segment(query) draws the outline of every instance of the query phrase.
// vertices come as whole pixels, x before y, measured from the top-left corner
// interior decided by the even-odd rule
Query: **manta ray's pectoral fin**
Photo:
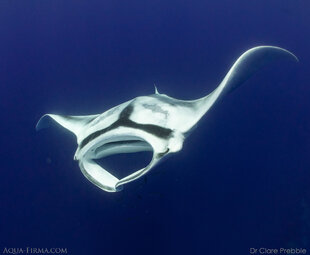
[[[200,112],[200,117],[209,110],[209,109],[218,99],[224,95],[233,91],[245,82],[249,78],[260,69],[271,62],[275,60],[287,59],[290,60],[298,61],[297,57],[292,53],[284,49],[278,47],[270,46],[259,46],[251,49],[242,54],[233,65],[223,80],[220,84],[215,90],[205,97],[195,101],[196,105]]]
[[[233,91],[241,85],[249,78],[259,70],[263,67],[272,62],[276,60],[289,60],[298,61],[298,58],[294,54],[287,50],[279,47],[271,46],[259,46],[251,49],[242,54],[237,60],[231,68],[223,80],[219,87],[222,87],[223,94],[229,93]]]
[[[122,186],[120,185],[116,186],[120,180],[105,170],[91,159],[86,159],[81,161],[80,160],[79,165],[81,170],[84,175],[88,180],[101,189],[110,192],[116,192],[122,190]]]
[[[41,129],[46,128],[50,125],[52,120],[56,121],[59,124],[65,128],[72,132],[77,136],[81,129],[87,124],[96,118],[98,115],[77,116],[60,115],[52,114],[46,114],[41,117],[36,126],[37,131]]]
[[[124,184],[128,183],[137,179],[144,175],[152,169],[163,157],[169,153],[169,150],[165,151],[167,152],[162,153],[158,153],[154,152],[153,155],[151,162],[145,167],[125,177],[118,181],[118,182],[116,185],[116,187],[118,187]]]

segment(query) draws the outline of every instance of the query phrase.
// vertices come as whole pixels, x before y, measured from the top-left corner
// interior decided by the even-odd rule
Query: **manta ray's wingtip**
[[[285,49],[281,47],[276,46],[264,45],[260,45],[262,46],[257,46],[249,50],[249,51],[264,50],[270,51],[270,50],[274,52],[284,53],[283,57],[284,56],[286,56],[290,57],[290,59],[295,61],[298,62],[299,62],[299,60],[297,56],[290,51]]]
[[[300,61],[298,57],[294,54],[292,52],[288,51],[292,56],[296,62],[299,62]]]
[[[295,54],[290,51],[280,47],[274,46],[270,46],[268,47],[273,47],[278,49],[279,50],[280,50],[284,52],[288,54],[287,55],[291,57],[291,59],[297,62],[299,62],[299,60],[297,56]]]
[[[48,114],[46,114],[42,116],[37,123],[35,127],[36,131],[40,131],[39,130],[47,128],[49,125],[48,121],[49,123],[48,119],[47,121]]]

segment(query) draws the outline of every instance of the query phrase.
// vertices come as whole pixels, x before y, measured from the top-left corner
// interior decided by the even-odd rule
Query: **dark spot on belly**
[[[129,104],[120,114],[119,119],[112,124],[108,127],[97,131],[91,134],[84,139],[81,143],[80,148],[82,148],[91,141],[103,134],[119,127],[126,127],[138,129],[142,130],[158,137],[166,139],[171,135],[172,131],[171,129],[161,127],[161,126],[150,124],[140,124],[133,121],[129,119],[129,118],[133,111],[133,105]]]

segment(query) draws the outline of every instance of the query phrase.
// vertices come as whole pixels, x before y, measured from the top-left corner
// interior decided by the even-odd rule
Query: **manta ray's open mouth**
[[[102,145],[95,149],[95,154],[99,156],[102,151],[112,150],[110,149],[115,149],[126,146],[127,147],[148,147],[148,145],[146,142],[139,140],[128,140],[126,141],[115,141],[106,143]],[[118,152],[121,153],[127,153],[125,152]],[[129,151],[128,153],[130,153]]]
[[[119,179],[121,179],[147,166],[150,162],[152,158],[152,152],[148,151],[143,151],[145,152],[128,153],[116,154],[108,156],[103,158],[95,159],[94,161],[104,169],[108,170],[109,172]]]
[[[109,134],[99,137],[84,147],[83,157],[78,159],[80,168],[85,177],[98,187],[109,192],[121,191],[123,184],[130,182],[144,175],[158,162],[160,158],[155,152],[152,145],[141,136],[133,135],[128,132],[116,136]],[[151,160],[149,159],[150,152],[152,152]]]
[[[149,164],[152,159],[153,149],[147,142],[140,139],[134,138],[128,138],[125,140],[119,140],[105,143],[96,148],[93,153],[93,160],[104,169],[119,179],[121,179],[145,167]]]

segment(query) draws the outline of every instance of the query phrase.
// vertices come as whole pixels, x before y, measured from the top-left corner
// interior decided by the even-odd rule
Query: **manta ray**
[[[53,114],[44,114],[35,126],[37,130],[47,127],[52,120],[56,122],[73,133],[77,139],[77,149],[74,156],[74,160],[78,161],[81,171],[88,180],[104,191],[115,192],[122,190],[124,184],[131,182],[145,175],[165,157],[182,149],[184,141],[200,120],[218,100],[238,87],[259,69],[275,59],[289,59],[298,61],[297,57],[292,53],[282,48],[271,46],[258,46],[250,49],[241,55],[232,66],[220,84],[211,93],[196,100],[179,100],[158,92],[155,85],[155,93],[150,95],[137,97],[112,108],[100,114],[83,116],[73,116]],[[153,151],[152,158],[147,166],[120,179],[113,175],[106,169],[97,164],[94,160],[116,154],[141,152],[144,151]]]

